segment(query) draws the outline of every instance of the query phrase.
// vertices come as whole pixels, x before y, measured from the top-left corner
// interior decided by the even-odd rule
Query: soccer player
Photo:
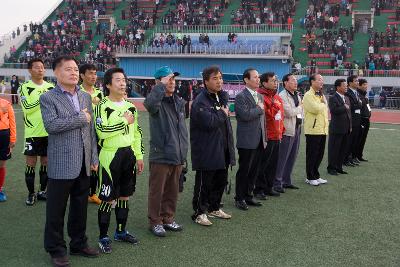
[[[8,199],[3,189],[6,173],[6,160],[10,159],[12,150],[14,148],[16,141],[16,126],[14,112],[12,106],[9,102],[5,100],[0,98],[0,202],[4,202]]]
[[[36,58],[29,61],[28,64],[28,70],[31,76],[31,79],[21,85],[19,89],[22,108],[24,115],[25,132],[24,130],[25,146],[24,154],[26,158],[25,181],[29,192],[28,197],[26,200],[26,205],[31,206],[36,202],[36,198],[39,200],[46,200],[46,189],[48,177],[47,176],[47,156],[48,134],[44,127],[40,107],[39,98],[41,95],[49,90],[54,88],[53,84],[44,81],[45,70],[44,63],[41,59]],[[38,155],[40,159],[41,164],[39,172],[40,180],[40,191],[35,195],[35,169]]]
[[[104,84],[106,89],[106,97],[96,106],[95,115],[96,130],[99,138],[99,143],[102,148],[99,157],[100,164],[99,175],[99,197],[102,201],[99,207],[98,214],[98,222],[100,231],[99,240],[99,244],[100,250],[104,253],[111,253],[111,241],[108,235],[111,213],[111,208],[113,200],[117,200],[115,211],[117,226],[114,236],[114,240],[135,244],[139,243],[137,239],[125,229],[128,216],[128,200],[135,190],[136,178],[136,173],[135,164],[137,164],[137,172],[141,174],[144,166],[143,161],[143,156],[142,133],[137,121],[138,113],[135,106],[131,103],[125,100],[126,82],[126,77],[122,68],[113,68],[106,71],[104,78]]]
[[[91,95],[92,102],[93,106],[93,111],[96,105],[100,102],[100,100],[104,98],[102,91],[95,87],[95,84],[97,80],[97,71],[96,67],[92,64],[85,64],[80,66],[79,73],[80,71],[80,76],[82,83],[80,86],[81,90]],[[96,194],[96,190],[98,179],[98,172],[92,171],[90,179],[89,202],[100,204],[101,202]],[[100,151],[100,147],[98,147],[98,151]]]

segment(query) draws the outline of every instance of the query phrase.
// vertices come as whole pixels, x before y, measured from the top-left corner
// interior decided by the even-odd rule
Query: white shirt
[[[336,91],[336,92],[342,99],[344,103],[346,103],[345,100],[345,96]]]
[[[256,91],[248,88],[246,86],[246,88],[250,93],[254,99],[257,105],[258,101],[258,95]]]

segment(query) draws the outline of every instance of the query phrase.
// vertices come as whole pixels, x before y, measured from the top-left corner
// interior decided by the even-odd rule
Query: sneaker
[[[205,214],[201,214],[197,216],[195,220],[195,223],[205,226],[211,226],[212,224],[212,222],[208,220],[207,215]]]
[[[48,200],[47,199],[47,193],[44,191],[39,191],[36,196],[37,198],[37,200],[44,201]]]
[[[111,243],[112,243],[111,239],[107,236],[106,237],[99,239],[99,240],[98,244],[101,252],[107,254],[111,253],[112,252]]]
[[[138,241],[136,237],[128,232],[129,231],[124,231],[119,233],[115,231],[114,238],[115,241],[124,242],[130,243],[134,245],[138,244]]]
[[[30,194],[28,194],[28,198],[26,200],[26,205],[29,206],[33,206],[35,204],[36,200],[36,194],[34,193]]]
[[[7,197],[4,191],[0,191],[0,202],[5,202],[7,199]]]
[[[175,231],[179,231],[183,230],[183,226],[179,224],[174,221],[172,223],[168,224],[164,224],[163,226],[166,230]]]
[[[215,218],[227,219],[231,219],[232,216],[231,215],[226,213],[221,209],[217,210],[219,211],[215,211],[208,213],[209,218],[210,217],[213,218],[217,217]]]
[[[159,224],[157,225],[155,225],[150,228],[151,231],[155,236],[160,237],[164,237],[166,236],[166,232],[163,226],[164,225]]]
[[[318,180],[317,178],[318,183],[321,184],[326,184],[328,181],[324,179],[319,178]]]
[[[101,203],[101,201],[96,194],[92,194],[94,195],[88,197],[88,201],[91,203],[96,203],[94,204],[100,205]]]
[[[305,181],[306,183],[311,185],[314,186],[318,186],[319,184],[318,180],[310,180],[306,179]]]

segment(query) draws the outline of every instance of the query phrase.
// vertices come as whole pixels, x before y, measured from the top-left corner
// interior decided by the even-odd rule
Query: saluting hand
[[[124,116],[127,120],[129,125],[130,124],[133,124],[134,122],[134,117],[132,113],[128,111],[127,111],[123,114],[123,118]]]
[[[87,109],[88,108],[86,108],[82,110],[84,113],[86,117],[88,123],[90,123],[91,119],[91,116]]]

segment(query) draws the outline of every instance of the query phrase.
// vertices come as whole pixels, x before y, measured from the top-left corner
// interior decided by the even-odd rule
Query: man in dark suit
[[[64,236],[64,216],[69,196],[70,198],[69,213],[67,226],[70,239],[70,254],[88,257],[94,257],[98,256],[98,251],[88,246],[87,238],[85,234],[86,230],[87,207],[88,199],[87,194],[90,183],[89,177],[92,170],[97,172],[98,160],[96,140],[92,118],[92,103],[90,95],[80,90],[78,85],[79,73],[77,62],[73,57],[61,56],[53,62],[53,70],[57,80],[57,86],[52,90],[47,92],[40,97],[40,102],[44,125],[49,135],[48,140],[48,178],[46,217],[46,223],[44,237],[44,247],[51,257],[53,266],[70,266]]]
[[[367,92],[368,84],[367,80],[363,79],[359,79],[359,87],[358,91],[360,98],[362,102],[361,113],[360,131],[359,140],[359,145],[356,152],[356,156],[359,161],[369,161],[364,158],[363,157],[363,152],[366,141],[370,126],[371,109],[369,103],[368,97],[366,96]]]
[[[358,78],[356,75],[352,75],[347,78],[348,89],[345,95],[349,98],[350,102],[350,106],[352,121],[352,130],[349,136],[348,144],[347,149],[344,165],[354,167],[360,163],[356,157],[356,152],[358,147],[359,141],[359,133],[361,118],[361,105],[362,103],[359,96],[357,91],[358,87]]]
[[[253,69],[246,69],[243,74],[243,78],[246,88],[235,97],[235,110],[237,122],[237,146],[239,157],[239,167],[236,176],[236,190],[235,203],[236,207],[242,210],[248,210],[248,205],[255,206],[261,206],[261,202],[255,201],[252,194],[259,169],[259,165],[262,152],[266,146],[266,142],[264,110],[263,97],[256,91],[259,86],[260,80],[257,70]],[[267,199],[264,195],[262,199]]]
[[[352,124],[349,99],[345,94],[347,90],[347,83],[345,79],[337,79],[334,84],[336,91],[329,99],[328,103],[331,116],[331,121],[329,125],[328,154],[328,165],[327,169],[329,174],[334,175],[339,175],[337,173],[346,174],[342,167],[345,155],[344,151],[347,149],[348,136],[351,131],[351,122]]]

